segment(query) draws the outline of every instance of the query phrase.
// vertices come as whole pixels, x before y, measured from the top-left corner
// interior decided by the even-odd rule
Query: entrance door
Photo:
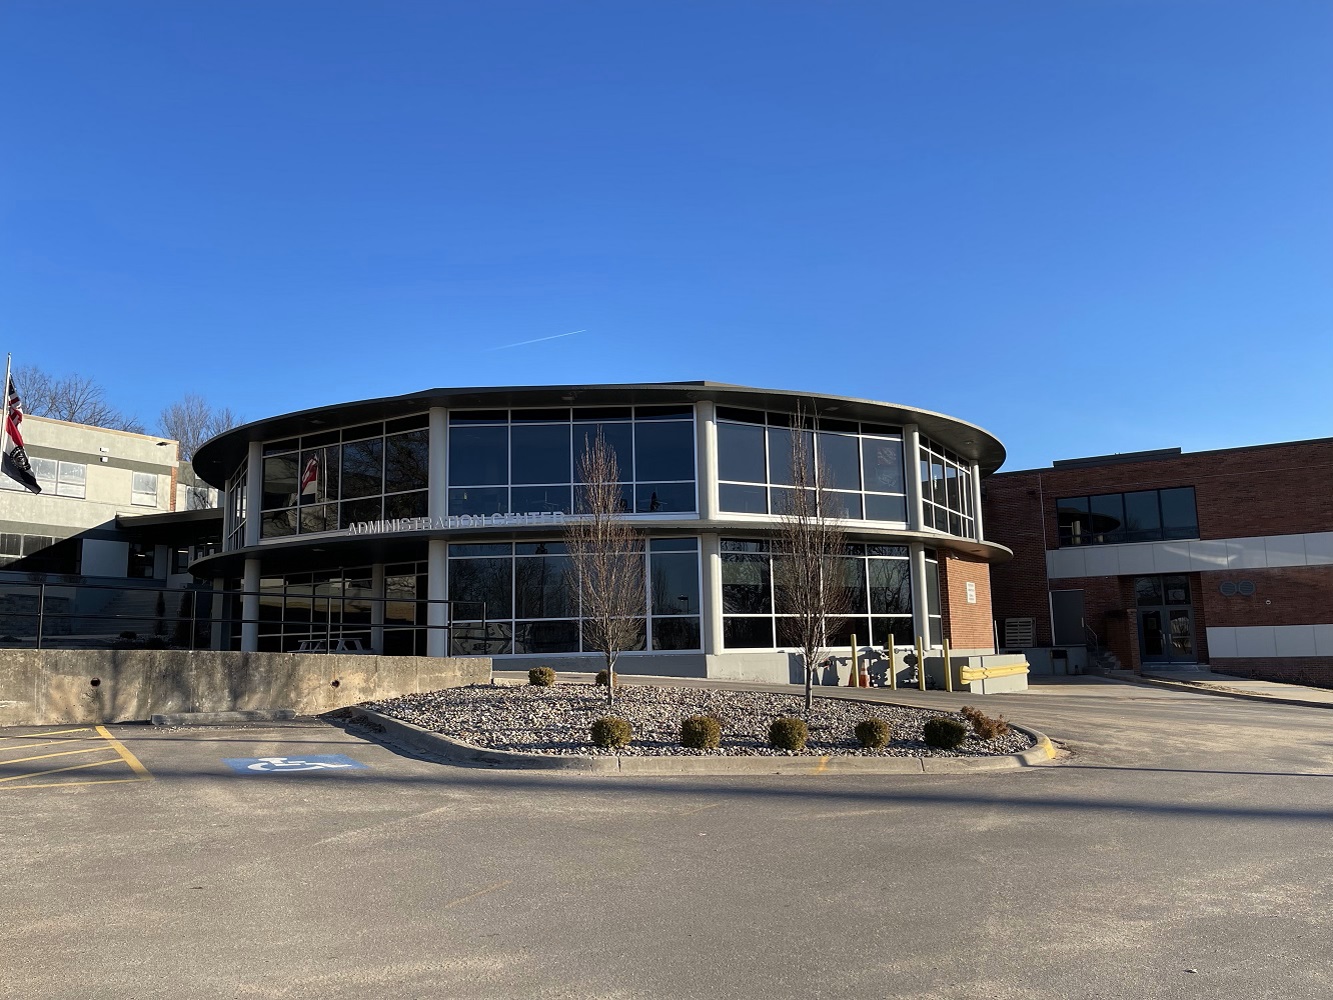
[[[1188,577],[1182,575],[1139,577],[1135,583],[1141,657],[1145,664],[1170,665],[1193,664],[1197,662],[1192,611]]]

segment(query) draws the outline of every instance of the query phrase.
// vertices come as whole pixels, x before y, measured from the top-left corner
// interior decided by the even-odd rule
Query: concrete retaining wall
[[[305,716],[368,700],[491,681],[491,660],[484,657],[431,658],[427,657],[157,650],[4,650],[0,652],[0,725],[84,724],[148,720],[152,714],[290,708]]]

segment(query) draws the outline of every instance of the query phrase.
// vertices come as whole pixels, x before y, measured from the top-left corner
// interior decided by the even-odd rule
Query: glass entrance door
[[[1139,577],[1135,582],[1141,656],[1144,663],[1179,665],[1197,663],[1192,610],[1188,577],[1182,575]]]

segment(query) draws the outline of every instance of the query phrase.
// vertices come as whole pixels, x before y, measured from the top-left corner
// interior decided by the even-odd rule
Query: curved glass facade
[[[773,549],[778,519],[794,486],[793,434],[804,434],[809,480],[825,513],[841,520],[847,538],[837,585],[853,606],[831,644],[910,645],[918,633],[930,644],[941,638],[940,566],[931,547],[951,547],[986,560],[974,506],[978,464],[939,440],[995,460],[999,444],[977,429],[907,408],[827,397],[801,397],[737,387],[622,393],[619,387],[456,391],[472,405],[436,406],[416,396],[391,419],[329,427],[328,411],[275,419],[288,435],[254,444],[239,435],[226,443],[226,456],[251,449],[226,482],[225,551],[259,594],[260,624],[242,643],[286,650],[333,630],[368,642],[379,652],[530,657],[590,655],[572,569],[558,525],[577,511],[580,458],[600,435],[616,455],[623,515],[643,523],[645,602],[635,656],[765,654],[784,664],[791,643]],[[517,398],[569,404],[514,406]],[[448,600],[450,637],[438,630]],[[592,395],[603,405],[576,405]],[[334,533],[349,540],[321,544]],[[815,418],[793,416],[798,405]],[[763,406],[723,405],[753,400]],[[395,413],[390,400],[378,412]]]

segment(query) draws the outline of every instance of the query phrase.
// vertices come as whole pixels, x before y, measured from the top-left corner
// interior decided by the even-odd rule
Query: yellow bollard
[[[943,640],[942,651],[945,682],[945,687],[947,692],[952,693],[954,689],[953,690],[950,648],[948,640],[946,636]]]
[[[848,686],[855,687],[860,687],[859,676],[859,665],[856,644],[857,637],[853,633],[850,638],[851,642],[850,673]]]
[[[892,635],[885,647],[888,663],[888,673],[889,685],[892,690],[897,690],[896,677],[896,665],[894,657],[894,648]]]
[[[917,663],[918,685],[919,690],[926,691],[926,681],[923,638],[917,635],[915,648]]]

